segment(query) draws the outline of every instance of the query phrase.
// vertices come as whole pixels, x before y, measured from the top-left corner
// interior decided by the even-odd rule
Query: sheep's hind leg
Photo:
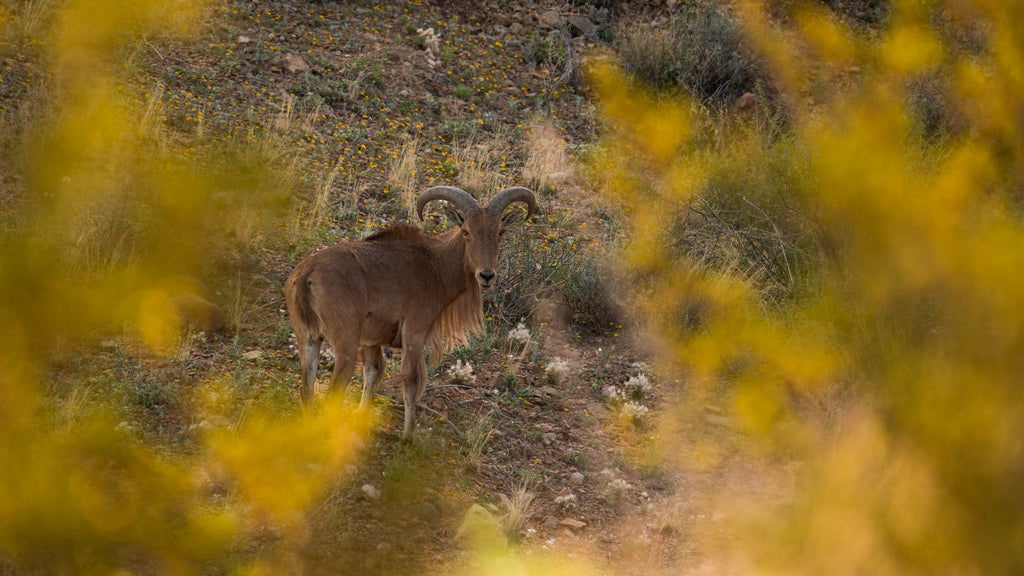
[[[362,348],[364,384],[359,409],[364,410],[368,409],[372,403],[375,385],[379,379],[384,370],[384,365],[383,348],[379,345],[367,346]]]
[[[330,385],[330,390],[332,394],[344,394],[353,376],[358,352],[358,346],[350,345],[336,345],[332,340],[332,347],[334,348],[335,356],[334,368]]]
[[[319,361],[322,339],[306,339],[306,342],[299,342],[300,372],[300,403],[304,414],[311,413],[315,400],[315,389],[316,377]]]

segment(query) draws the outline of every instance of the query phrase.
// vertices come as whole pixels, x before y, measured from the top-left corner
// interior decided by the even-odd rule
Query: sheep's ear
[[[462,226],[464,220],[462,216],[456,209],[446,203],[443,209],[443,211],[450,221],[456,222],[458,226]]]

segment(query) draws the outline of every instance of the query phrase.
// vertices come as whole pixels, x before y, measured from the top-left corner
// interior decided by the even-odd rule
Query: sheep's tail
[[[309,341],[319,340],[323,334],[322,322],[310,290],[311,282],[309,270],[297,271],[288,280],[286,287],[286,302],[291,319],[296,332],[296,338],[305,337]]]

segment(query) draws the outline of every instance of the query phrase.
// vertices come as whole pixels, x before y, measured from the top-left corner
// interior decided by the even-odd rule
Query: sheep
[[[402,364],[398,380],[402,383],[405,403],[403,441],[411,442],[414,434],[416,405],[426,388],[425,348],[436,361],[444,351],[467,343],[467,337],[483,329],[482,289],[490,289],[497,281],[495,269],[500,239],[514,213],[502,214],[513,202],[527,205],[527,220],[533,213],[536,201],[532,190],[520,187],[507,188],[495,195],[486,207],[480,207],[471,195],[457,187],[439,186],[424,191],[417,199],[417,213],[421,221],[426,204],[441,199],[453,205],[445,210],[458,226],[432,237],[413,226],[393,226],[359,241],[347,241],[319,249],[304,257],[285,281],[286,305],[297,340],[301,370],[301,404],[306,413],[313,407],[315,379],[322,342],[327,339],[335,351],[335,364],[330,386],[332,394],[346,390],[359,354],[363,362],[364,386],[359,406],[362,411],[371,405],[375,385],[384,367],[383,347],[402,348]]]

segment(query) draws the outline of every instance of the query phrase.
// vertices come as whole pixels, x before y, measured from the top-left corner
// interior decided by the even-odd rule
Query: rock
[[[738,425],[734,419],[728,417],[711,414],[705,414],[704,419],[707,423],[734,429],[738,428]]]
[[[246,44],[252,42],[252,40],[249,36],[241,35],[236,38],[236,43],[241,44]]]
[[[574,484],[581,485],[585,480],[585,476],[581,472],[577,471],[570,476],[570,481]]]
[[[548,175],[548,181],[557,188],[563,187],[571,184],[575,182],[575,179],[572,173],[568,171],[560,171],[558,172],[553,172]]]
[[[410,508],[410,512],[416,517],[425,520],[437,519],[439,516],[439,511],[436,505],[429,501],[425,501],[415,505]]]
[[[109,349],[116,348],[117,346],[116,342],[112,340],[106,340],[101,342],[100,343],[100,347],[104,349]]]
[[[542,441],[545,446],[549,446],[557,440],[557,436],[555,433],[547,432],[542,435]]]
[[[549,515],[545,519],[543,524],[543,528],[550,530],[557,528],[559,526],[559,522],[558,518]]]
[[[566,19],[570,33],[574,36],[583,36],[589,39],[597,39],[597,27],[588,17],[576,15],[569,15]]]
[[[243,359],[252,361],[253,360],[257,360],[263,356],[263,351],[258,349],[243,353],[242,356]]]
[[[191,292],[183,291],[172,296],[172,304],[177,315],[180,325],[184,328],[197,331],[214,332],[224,329],[225,323],[224,313],[217,305]]]
[[[563,19],[560,13],[556,10],[549,10],[539,16],[538,21],[541,26],[548,28],[557,28],[561,26],[563,22]]]
[[[479,504],[473,504],[465,514],[462,522],[456,532],[456,539],[460,541],[469,540],[471,547],[487,547],[497,542],[507,546],[507,539],[497,519],[491,512]]]
[[[509,34],[521,36],[526,33],[526,29],[523,25],[518,22],[514,22],[509,26],[508,30]]]
[[[310,71],[310,65],[300,56],[290,53],[284,55],[282,58],[282,66],[287,73],[291,74],[297,74]]]
[[[364,484],[361,488],[362,491],[367,498],[371,500],[376,500],[380,498],[381,492],[377,488],[370,484]]]
[[[753,107],[756,103],[756,97],[753,93],[747,92],[738,98],[735,105],[738,110],[744,111],[749,109]]]
[[[577,520],[569,518],[565,518],[560,521],[559,525],[569,528],[575,531],[581,530],[587,526],[588,523]]]

